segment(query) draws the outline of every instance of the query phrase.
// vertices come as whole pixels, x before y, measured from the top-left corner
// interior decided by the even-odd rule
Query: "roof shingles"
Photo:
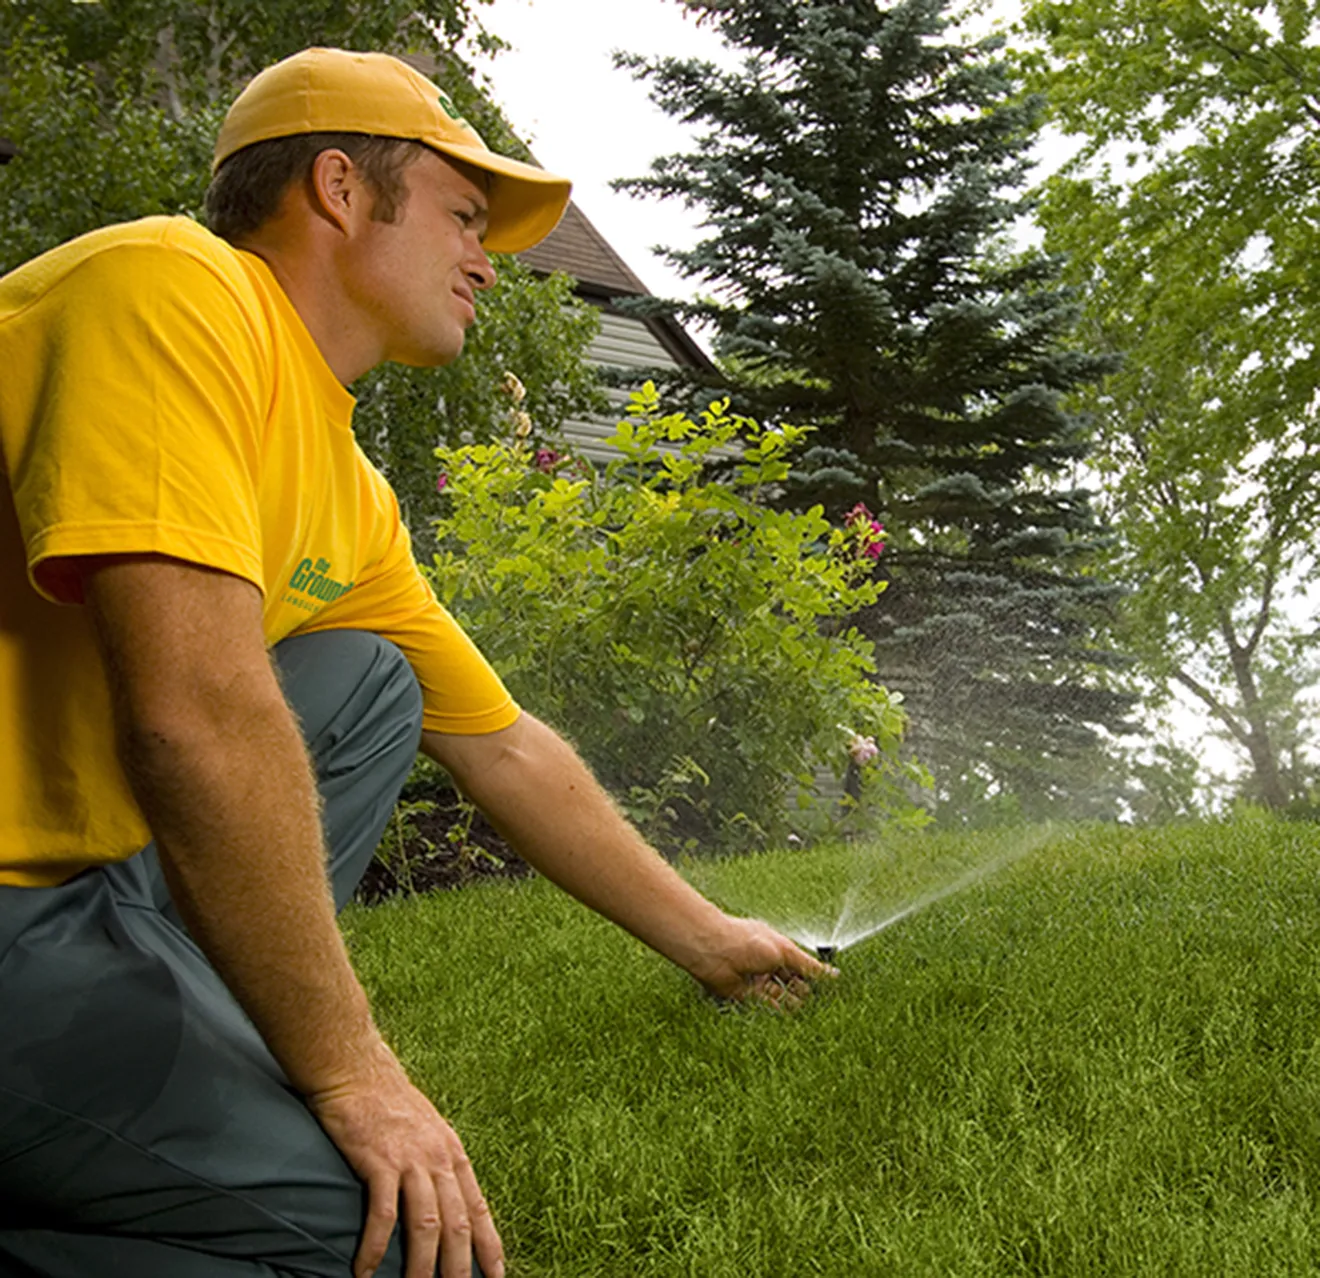
[[[549,273],[556,270],[566,272],[585,288],[615,296],[645,296],[649,291],[638,277],[632,272],[580,209],[570,202],[558,226],[540,243],[518,255],[519,260],[534,270]]]

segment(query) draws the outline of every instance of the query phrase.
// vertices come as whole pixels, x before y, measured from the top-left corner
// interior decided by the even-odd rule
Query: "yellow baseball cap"
[[[328,48],[309,48],[270,67],[255,76],[228,110],[217,140],[212,172],[237,151],[261,141],[313,132],[347,132],[415,140],[442,154],[490,172],[489,221],[484,247],[493,252],[516,253],[539,242],[556,226],[567,204],[572,183],[540,168],[492,153],[444,92],[404,62],[386,54],[352,52]]]

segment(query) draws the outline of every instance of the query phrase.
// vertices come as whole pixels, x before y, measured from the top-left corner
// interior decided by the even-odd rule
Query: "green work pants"
[[[51,889],[0,888],[0,1276],[43,1278],[253,1278],[256,1274],[350,1277],[366,1202],[363,1187],[290,1085],[258,1034],[181,924],[170,900],[152,845],[133,857]],[[346,903],[369,862],[418,748],[422,703],[416,680],[398,650],[371,634],[337,630],[288,640],[274,650],[285,695],[302,726],[324,803],[323,822],[337,907]],[[380,1278],[402,1272],[397,1235]]]

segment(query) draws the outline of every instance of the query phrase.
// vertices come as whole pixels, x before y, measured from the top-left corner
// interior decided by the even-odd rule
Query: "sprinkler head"
[[[836,953],[836,946],[829,944],[822,944],[815,947],[818,956],[822,962],[829,963],[833,963]]]

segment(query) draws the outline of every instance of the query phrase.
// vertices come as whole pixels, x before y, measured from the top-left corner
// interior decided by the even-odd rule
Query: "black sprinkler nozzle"
[[[818,956],[822,962],[829,963],[833,963],[836,953],[836,946],[829,944],[823,944],[815,947]]]

